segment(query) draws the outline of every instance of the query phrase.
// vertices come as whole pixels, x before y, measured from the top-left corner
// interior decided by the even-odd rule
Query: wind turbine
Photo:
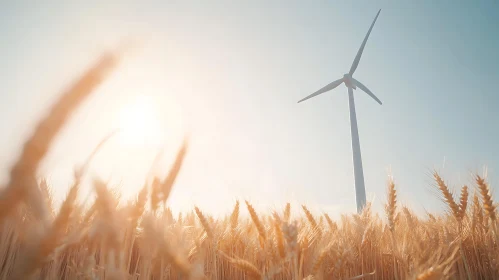
[[[381,105],[382,103],[367,87],[357,80],[352,77],[352,76],[357,68],[367,41],[373,27],[381,11],[381,8],[377,14],[368,31],[357,53],[349,72],[344,74],[343,78],[336,80],[310,95],[297,102],[299,103],[306,100],[335,88],[341,84],[344,83],[348,89],[349,99],[350,119],[354,170],[354,178],[356,194],[357,211],[360,213],[366,204],[366,198],[362,163],[357,123],[354,99],[353,90],[358,87],[370,96]]]

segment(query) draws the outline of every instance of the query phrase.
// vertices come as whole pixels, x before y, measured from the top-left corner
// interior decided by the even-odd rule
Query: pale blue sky
[[[99,141],[113,128],[115,117],[122,105],[143,94],[151,97],[160,109],[167,141],[165,171],[185,130],[191,135],[191,148],[171,200],[172,207],[185,209],[195,203],[207,211],[217,213],[231,209],[235,198],[249,199],[262,209],[280,206],[288,200],[307,204],[316,211],[355,211],[347,92],[344,86],[300,104],[295,102],[346,73],[378,9],[382,11],[370,37],[355,77],[369,87],[384,103],[381,107],[363,92],[355,92],[360,138],[368,199],[375,197],[375,206],[379,211],[384,201],[388,166],[392,168],[402,201],[417,209],[442,210],[442,205],[431,191],[430,170],[436,165],[455,188],[470,182],[469,171],[480,171],[487,164],[493,189],[498,182],[499,154],[499,88],[499,3],[492,1],[293,1],[181,1],[176,3],[125,1],[115,4],[86,1],[81,4],[57,3],[46,4],[24,1],[0,4],[0,56],[2,63],[0,70],[0,128],[4,136],[0,138],[0,166],[5,180],[9,165],[36,121],[66,85],[97,57],[101,51],[128,35],[147,39],[145,48],[136,60],[124,65],[79,111],[60,137],[40,173],[48,177],[60,198],[65,193],[75,164],[81,163]],[[95,160],[90,175],[96,174],[117,182],[123,180],[123,192],[129,195],[137,191],[156,151],[156,147],[129,147],[115,143],[107,146]]]

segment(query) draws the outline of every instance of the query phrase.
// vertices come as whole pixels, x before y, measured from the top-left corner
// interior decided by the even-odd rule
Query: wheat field
[[[123,204],[103,181],[96,178],[93,182],[96,198],[92,205],[86,206],[77,200],[82,178],[93,155],[74,175],[74,182],[59,209],[54,209],[50,189],[46,182],[37,177],[38,167],[49,150],[55,137],[74,111],[119,64],[123,56],[121,50],[105,54],[63,94],[44,118],[39,121],[11,169],[8,183],[0,189],[0,279],[499,279],[499,257],[496,204],[493,200],[486,178],[475,175],[475,186],[463,186],[459,195],[453,195],[444,181],[437,172],[433,173],[435,185],[448,209],[446,213],[417,216],[411,210],[397,203],[397,190],[393,178],[388,180],[385,216],[373,214],[369,203],[361,214],[342,215],[340,221],[333,221],[326,212],[319,216],[311,213],[305,205],[283,205],[282,210],[271,213],[257,213],[249,201],[237,201],[232,213],[224,218],[214,219],[196,207],[190,212],[174,216],[166,203],[188,150],[188,141],[179,149],[174,162],[166,177],[146,180],[135,200]],[[303,215],[291,217],[291,207],[298,207]],[[247,218],[242,217],[241,210],[250,214]]]

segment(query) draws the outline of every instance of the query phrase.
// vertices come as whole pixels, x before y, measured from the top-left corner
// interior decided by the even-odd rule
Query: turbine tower
[[[360,213],[366,204],[366,197],[364,181],[363,168],[362,164],[360,146],[356,115],[353,91],[354,89],[359,88],[369,95],[381,105],[382,103],[367,87],[357,80],[352,77],[359,63],[365,46],[372,29],[382,9],[380,9],[370,27],[361,45],[354,60],[349,72],[344,74],[343,78],[336,80],[310,95],[297,102],[299,103],[306,100],[335,88],[341,84],[344,83],[348,90],[350,115],[351,133],[354,170],[354,179],[356,194],[357,212]]]

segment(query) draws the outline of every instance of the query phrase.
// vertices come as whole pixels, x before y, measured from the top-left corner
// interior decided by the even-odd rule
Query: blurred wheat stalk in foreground
[[[302,204],[303,216],[291,221],[289,203],[279,212],[259,214],[247,200],[244,204],[250,216],[246,219],[239,217],[241,205],[237,202],[231,215],[221,219],[214,219],[198,208],[175,217],[165,205],[188,149],[187,140],[181,147],[167,176],[163,179],[154,177],[150,185],[146,182],[135,200],[122,205],[104,182],[94,179],[96,201],[89,207],[85,207],[77,201],[81,179],[85,170],[76,170],[73,184],[58,212],[53,209],[49,186],[44,181],[38,182],[36,176],[38,166],[48,151],[54,138],[75,109],[106,77],[117,65],[121,57],[120,51],[106,54],[73,85],[56,103],[48,115],[40,121],[11,170],[9,183],[0,191],[0,279],[362,279],[499,279],[499,256],[496,207],[485,179],[476,175],[472,203],[468,204],[470,194],[467,186],[462,187],[460,196],[457,200],[438,173],[433,174],[437,186],[449,210],[447,214],[422,218],[412,213],[410,209],[397,204],[397,191],[394,181],[390,178],[387,191],[386,222],[378,215],[373,215],[369,204],[361,214],[343,215],[340,222],[335,222],[325,213],[321,216],[315,216]]]

